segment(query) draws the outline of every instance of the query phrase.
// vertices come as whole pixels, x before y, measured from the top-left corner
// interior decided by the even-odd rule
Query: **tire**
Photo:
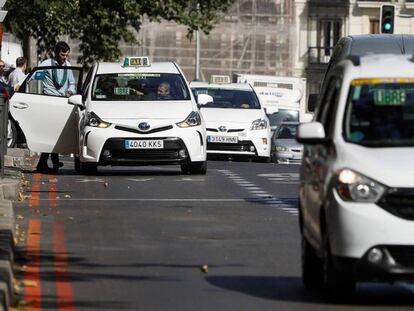
[[[76,173],[80,174],[81,172],[80,161],[79,156],[76,156],[75,154],[74,161],[74,168],[76,172]]]
[[[310,244],[302,234],[301,249],[302,254],[301,258],[302,268],[302,282],[304,286],[307,290],[321,290],[323,287],[323,265],[322,261],[316,254],[314,250]]]
[[[348,301],[350,297],[352,297],[355,292],[356,286],[356,281],[350,276],[337,270],[333,265],[328,236],[325,234],[323,238],[323,248],[322,252],[323,256],[322,260],[323,264],[323,285],[325,293],[328,299],[335,302],[339,302]]]
[[[181,165],[181,170],[183,174],[200,175],[205,175],[207,171],[207,161],[204,161],[200,162],[192,162],[184,164]]]
[[[16,125],[14,121],[9,118],[8,120],[8,124],[7,143],[7,147],[9,148],[13,148],[15,147],[17,143],[18,133]]]
[[[258,156],[254,158],[254,162],[263,163],[270,163],[271,161],[271,157],[264,157]]]
[[[81,162],[80,160],[80,173],[86,175],[95,175],[97,174],[97,170],[98,164],[93,162]]]

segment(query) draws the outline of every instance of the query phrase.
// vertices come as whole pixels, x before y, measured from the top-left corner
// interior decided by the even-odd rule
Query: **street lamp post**
[[[195,79],[197,82],[200,78],[200,34],[198,28],[195,33],[196,38],[195,60]]]

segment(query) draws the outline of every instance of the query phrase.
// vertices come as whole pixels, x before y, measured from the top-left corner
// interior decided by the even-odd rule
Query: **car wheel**
[[[323,261],[323,282],[325,293],[328,299],[339,302],[347,300],[355,293],[356,283],[352,276],[347,275],[336,269],[333,265],[328,236],[325,233],[323,240],[323,248],[322,252],[323,256],[322,263]]]
[[[97,170],[98,164],[93,162],[81,162],[80,160],[80,173],[82,174],[89,175],[93,175],[97,174]]]
[[[78,174],[81,173],[80,161],[79,156],[76,156],[75,154],[74,159],[74,168],[77,174],[78,172]]]
[[[182,173],[186,174],[197,175],[205,175],[207,171],[207,161],[203,161],[201,162],[192,162],[184,164],[181,165],[181,169]]]
[[[8,124],[7,143],[7,147],[9,148],[13,148],[16,146],[18,134],[16,124],[10,119],[8,119]]]
[[[316,254],[313,248],[310,244],[302,234],[301,245],[301,250],[302,256],[301,254],[302,272],[302,281],[305,288],[309,290],[318,290],[322,289],[323,285],[323,266],[322,261]]]

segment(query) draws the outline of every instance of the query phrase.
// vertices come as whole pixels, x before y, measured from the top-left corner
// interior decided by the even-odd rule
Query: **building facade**
[[[323,76],[334,46],[340,37],[348,35],[369,34],[379,33],[380,6],[384,3],[395,4],[396,8],[394,33],[399,34],[414,34],[414,0],[401,0],[389,1],[367,0],[295,0],[295,7],[298,31],[297,36],[298,40],[294,68],[295,75],[307,77],[308,93],[318,93]]]

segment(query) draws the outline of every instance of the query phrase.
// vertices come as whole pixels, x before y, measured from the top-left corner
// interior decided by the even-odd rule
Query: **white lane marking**
[[[144,182],[152,180],[154,178],[139,179],[131,178],[127,178],[128,181],[140,182]]]
[[[244,188],[245,186],[245,189],[250,191],[251,190],[259,190],[262,188],[253,186],[242,185]]]
[[[254,184],[248,183],[240,183],[239,185],[242,187],[246,187],[244,188],[249,189],[249,187],[252,188],[261,189],[257,187],[256,188]]]
[[[268,193],[266,191],[262,190],[252,190],[248,192],[256,194],[263,193]]]
[[[85,178],[83,179],[77,179],[76,182],[78,183],[82,183],[97,182],[101,182],[99,183],[105,182],[105,180],[100,178],[96,178],[92,179]]]
[[[202,179],[198,178],[183,178],[179,179],[175,179],[174,181],[185,182],[189,181],[194,182],[198,182],[205,181],[205,179],[201,178]]]

